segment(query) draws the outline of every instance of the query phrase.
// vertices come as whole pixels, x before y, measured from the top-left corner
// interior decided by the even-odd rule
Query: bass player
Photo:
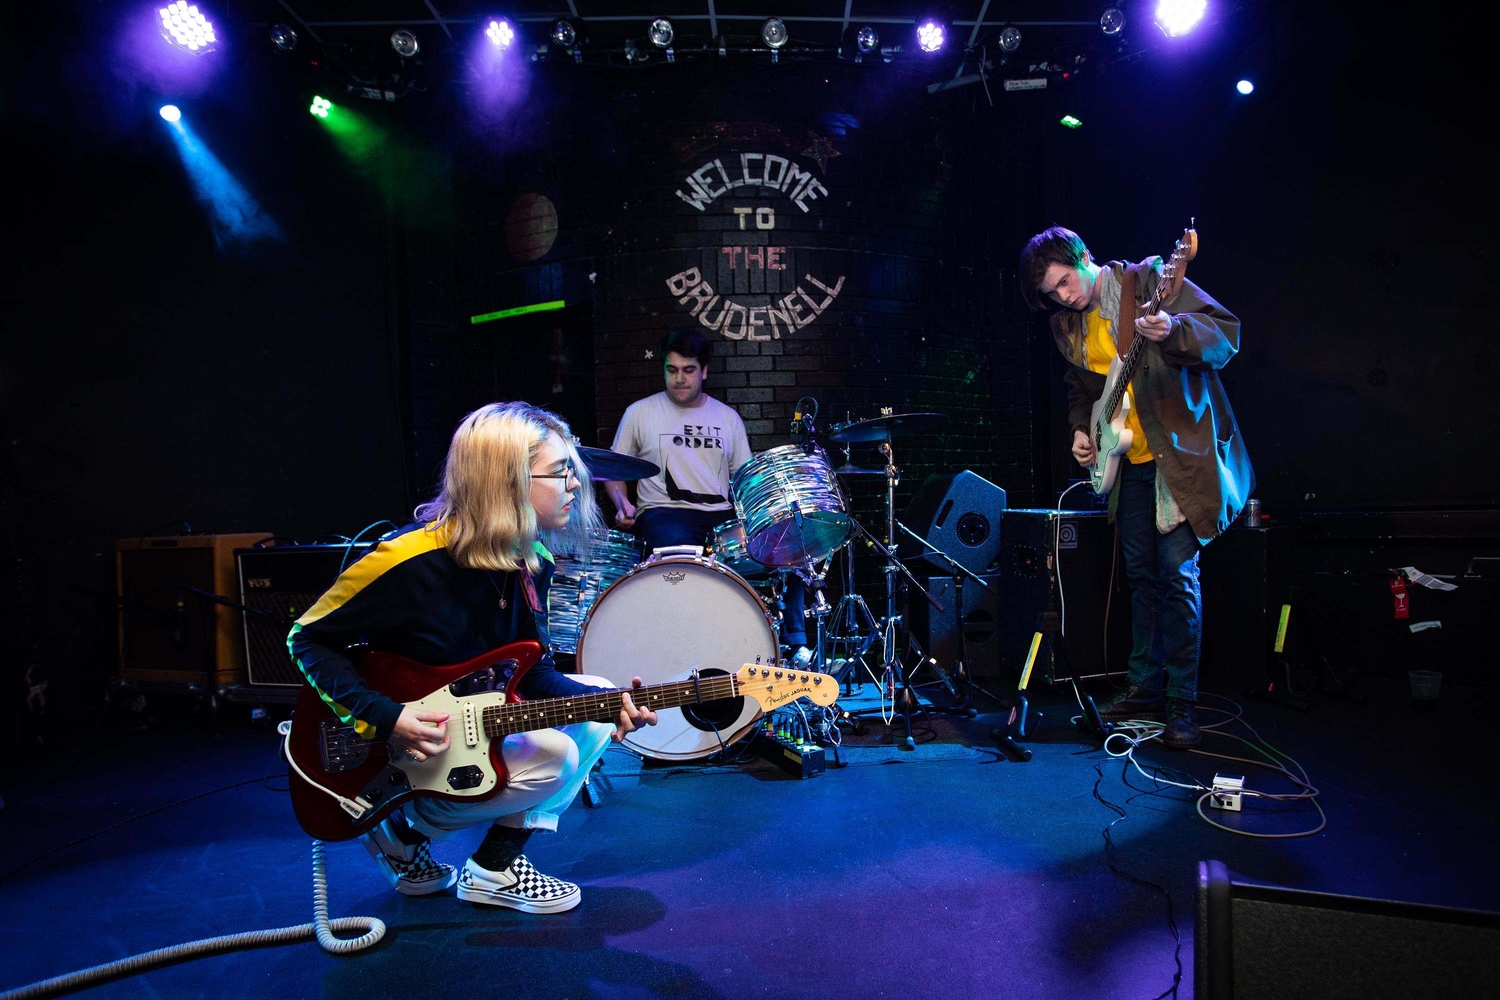
[[[1127,689],[1100,707],[1104,719],[1146,718],[1164,721],[1163,743],[1179,750],[1198,745],[1202,738],[1195,714],[1202,631],[1199,552],[1237,517],[1255,485],[1250,461],[1218,373],[1239,350],[1240,320],[1195,285],[1184,279],[1180,293],[1153,315],[1140,315],[1161,277],[1161,258],[1098,265],[1077,233],[1054,226],[1031,238],[1021,253],[1019,271],[1021,293],[1029,308],[1063,307],[1051,316],[1051,333],[1065,360],[1073,456],[1087,469],[1098,459],[1089,426],[1091,408],[1102,395],[1111,360],[1127,352],[1134,335],[1146,340],[1130,383],[1126,425],[1135,435],[1109,498],[1110,517],[1117,525],[1131,591],[1133,638]],[[1132,301],[1122,302],[1122,288],[1133,287]]]

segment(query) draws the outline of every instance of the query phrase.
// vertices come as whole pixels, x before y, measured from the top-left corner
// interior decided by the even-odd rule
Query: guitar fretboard
[[[734,697],[740,693],[734,675],[715,675],[629,690],[600,689],[589,694],[492,706],[483,710],[482,723],[485,734],[492,739],[523,732],[558,727],[585,721],[612,723],[617,720],[623,706],[622,695],[628,693],[636,707],[653,711],[706,701]]]

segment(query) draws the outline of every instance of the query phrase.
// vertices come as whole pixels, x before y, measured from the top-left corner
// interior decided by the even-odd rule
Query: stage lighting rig
[[[1099,23],[1102,33],[1108,37],[1116,37],[1120,35],[1126,25],[1126,18],[1123,10],[1118,7],[1112,6],[1105,9],[1101,15]]]
[[[879,44],[879,33],[872,25],[864,25],[859,30],[856,36],[856,43],[858,50],[861,54],[867,54],[875,50]]]
[[[202,54],[212,51],[216,46],[217,38],[212,25],[196,5],[190,5],[184,0],[173,3],[159,9],[160,29],[163,36],[169,43],[194,54]]]
[[[504,18],[490,19],[485,29],[485,35],[493,47],[502,51],[509,48],[515,38],[515,32],[509,21]]]
[[[1155,22],[1162,31],[1171,38],[1183,35],[1190,31],[1200,22],[1206,11],[1207,5],[1206,0],[1160,0],[1155,12]]]
[[[663,18],[658,18],[649,24],[648,33],[648,38],[655,47],[663,49],[668,63],[675,63],[675,54],[672,44],[675,37],[675,32],[670,20]],[[627,59],[629,59],[629,48],[627,48]],[[642,58],[638,61],[646,61]]]
[[[175,123],[181,120],[181,111],[177,106],[170,104],[162,106],[159,110],[161,118],[169,123]]]
[[[779,50],[786,45],[789,39],[789,34],[785,22],[779,18],[772,17],[766,20],[761,27],[761,38],[764,44],[771,50],[773,63],[778,60]]]
[[[313,115],[323,119],[327,119],[332,108],[332,103],[320,96],[314,96],[308,111]]]
[[[566,19],[559,19],[554,24],[550,35],[552,43],[563,49],[572,49],[577,39],[577,31],[573,23]]]
[[[390,39],[390,44],[393,51],[403,60],[414,58],[420,50],[420,46],[415,34],[405,28],[399,28],[392,32]]]
[[[943,22],[934,18],[927,18],[918,23],[916,30],[916,37],[919,48],[925,53],[932,54],[939,52],[946,45],[947,35],[947,27]]]
[[[1013,25],[1007,25],[1000,33],[998,39],[999,48],[1007,55],[1014,53],[1020,48],[1022,40],[1022,34],[1018,28]]]
[[[1255,88],[1253,82],[1248,79],[1240,79],[1236,85],[1236,90],[1240,95],[1245,96],[1252,94]]]
[[[299,39],[295,30],[288,25],[279,23],[271,26],[268,33],[269,40],[277,51],[283,53],[291,53],[296,49]]]

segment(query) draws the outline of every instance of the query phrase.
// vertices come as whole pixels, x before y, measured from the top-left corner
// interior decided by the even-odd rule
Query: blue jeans
[[[1131,587],[1133,646],[1128,665],[1129,682],[1152,692],[1163,691],[1163,671],[1167,697],[1196,702],[1202,631],[1202,604],[1199,577],[1199,554],[1201,546],[1190,525],[1185,522],[1163,535],[1156,530],[1155,462],[1124,465],[1116,514],[1127,577]]]
[[[715,527],[736,517],[734,510],[709,511],[664,507],[647,507],[638,512],[635,523],[636,532],[644,539],[648,555],[654,549],[674,545],[701,545],[711,550],[713,542],[707,538]],[[805,616],[805,586],[799,577],[789,574],[783,597],[785,605],[781,626],[782,642],[790,646],[806,645],[807,639]]]

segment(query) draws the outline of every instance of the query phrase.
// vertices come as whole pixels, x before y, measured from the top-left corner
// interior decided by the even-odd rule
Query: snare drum
[[[747,538],[742,521],[735,519],[723,523],[714,528],[712,551],[718,561],[746,578],[763,576],[768,569],[749,555]]]
[[[600,595],[616,581],[628,573],[640,560],[640,543],[636,536],[620,531],[610,530],[593,539],[582,553],[556,555],[556,564],[547,598],[549,634],[554,652],[574,653],[577,649],[581,625]]]
[[[731,489],[736,511],[743,523],[749,556],[766,566],[781,567],[801,566],[807,559],[818,560],[829,556],[847,539],[852,529],[843,497],[826,455],[820,448],[810,455],[794,444],[768,450],[742,466],[731,478]]]
[[[687,680],[696,668],[702,677],[733,673],[746,664],[777,662],[777,636],[766,607],[744,579],[715,560],[689,554],[650,558],[619,579],[594,603],[585,620],[577,648],[577,663],[580,673],[601,674],[622,684],[639,675],[647,685]],[[624,743],[647,757],[675,762],[703,758],[747,734],[760,713],[756,701],[741,696],[659,711],[657,725],[643,727],[625,736]]]

